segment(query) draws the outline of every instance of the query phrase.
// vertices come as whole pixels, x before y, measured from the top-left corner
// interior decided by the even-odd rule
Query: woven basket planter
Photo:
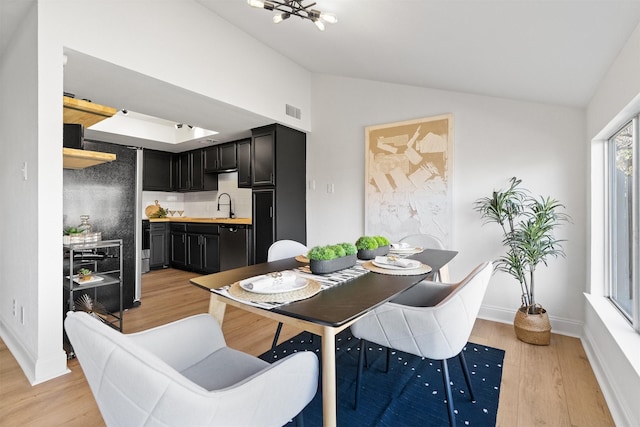
[[[528,307],[522,306],[516,313],[514,321],[514,327],[517,338],[526,343],[537,345],[550,345],[551,327],[547,312],[544,308],[539,307],[539,312],[536,314],[528,314]]]
[[[356,255],[348,255],[343,257],[337,258],[330,260],[315,260],[311,259],[309,263],[310,269],[313,274],[325,274],[333,272],[351,267],[357,263]]]
[[[375,259],[376,256],[386,256],[389,252],[389,245],[385,245],[372,250],[368,250],[362,249],[363,250],[358,250],[357,254],[357,258],[363,260],[368,260]]]

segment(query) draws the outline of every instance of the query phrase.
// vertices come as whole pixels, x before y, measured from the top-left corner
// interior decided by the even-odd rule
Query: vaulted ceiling
[[[339,21],[320,33],[311,22],[294,16],[278,24],[272,23],[273,12],[249,7],[245,0],[196,0],[203,5],[252,36],[311,71],[365,79],[555,104],[582,107],[589,102],[598,83],[640,21],[640,2],[621,0],[366,0],[318,0],[314,8],[336,14]]]
[[[324,73],[348,77],[583,108],[587,105],[601,79],[640,22],[640,0],[318,0],[314,8],[336,13],[339,23],[327,25],[323,33],[310,22],[294,16],[278,24],[272,22],[273,12],[249,7],[245,0],[195,0],[206,8],[313,73]],[[0,58],[12,35],[34,0],[0,0]],[[230,111],[228,135],[220,140],[230,140],[239,130],[260,124],[261,117]],[[65,70],[65,91],[74,71],[68,66]],[[163,118],[189,123],[167,111]],[[187,102],[210,102],[192,94]],[[209,108],[220,109],[218,117],[224,117],[223,106],[212,104]],[[96,62],[93,76],[100,75],[100,64]],[[176,93],[175,99],[189,95]],[[83,67],[93,66],[82,62]],[[112,74],[113,70],[102,70]]]

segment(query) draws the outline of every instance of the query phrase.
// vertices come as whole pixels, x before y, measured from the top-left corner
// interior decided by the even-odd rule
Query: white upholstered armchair
[[[197,315],[135,334],[122,334],[84,312],[68,312],[65,322],[65,328],[107,426],[281,426],[299,414],[315,395],[318,381],[318,359],[312,352],[298,352],[273,364],[227,347],[218,323],[208,314]]]
[[[452,284],[424,281],[409,289],[393,300],[380,306],[352,325],[351,330],[354,336],[361,339],[356,387],[355,404],[357,408],[365,350],[367,341],[415,355],[441,361],[443,378],[447,400],[450,424],[455,426],[455,418],[448,370],[447,359],[458,356],[461,363],[471,399],[474,400],[465,359],[462,351],[469,338],[487,287],[492,271],[492,264],[487,262],[476,267],[468,276],[458,283]]]

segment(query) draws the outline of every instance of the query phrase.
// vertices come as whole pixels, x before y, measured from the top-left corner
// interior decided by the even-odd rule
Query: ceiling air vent
[[[297,119],[301,119],[301,110],[298,108],[288,104],[286,104],[286,115],[293,117]]]

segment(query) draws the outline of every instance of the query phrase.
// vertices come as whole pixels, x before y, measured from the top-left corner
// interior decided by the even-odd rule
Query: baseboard
[[[38,379],[36,373],[38,370],[37,362],[33,360],[28,351],[5,324],[1,319],[0,321],[0,336],[12,355],[19,365],[30,384],[35,385],[64,374],[71,372],[68,368],[61,372]]]
[[[578,322],[574,320],[559,317],[549,314],[549,318],[551,323],[553,333],[580,338],[582,337],[584,326],[582,322]],[[501,307],[482,305],[478,317],[484,319],[508,324],[512,324],[516,313],[516,309],[508,310]]]

